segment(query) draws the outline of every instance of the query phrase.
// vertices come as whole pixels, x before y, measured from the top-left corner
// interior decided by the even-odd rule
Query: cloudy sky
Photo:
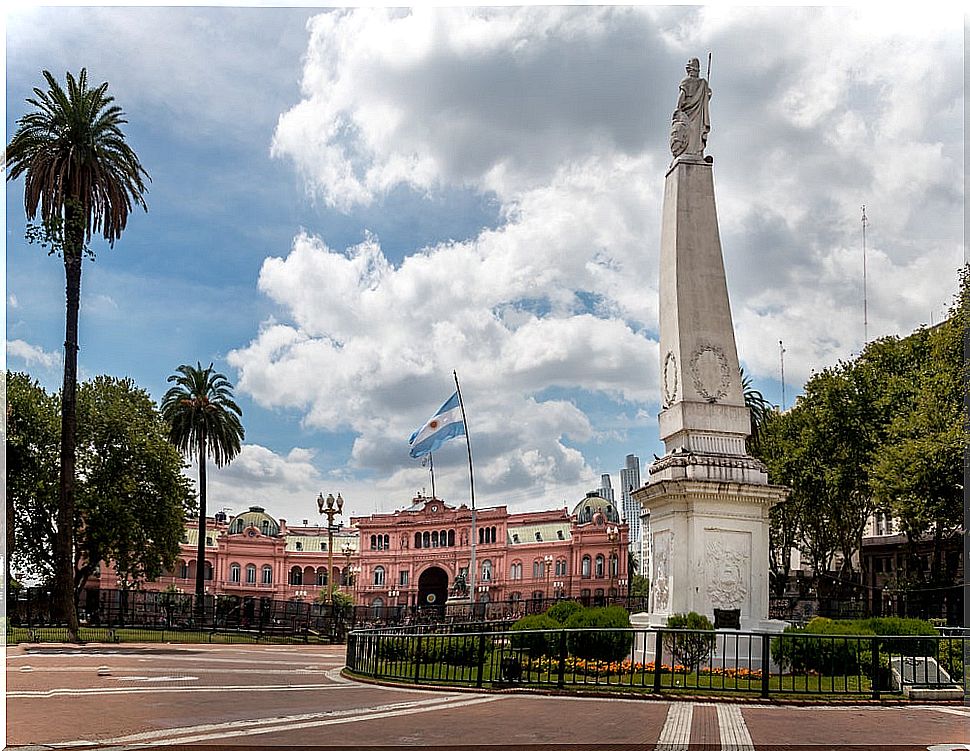
[[[458,370],[469,415],[478,503],[520,510],[572,505],[608,471],[616,485],[625,454],[658,455],[657,279],[660,212],[670,115],[687,58],[713,52],[710,153],[713,157],[721,235],[741,362],[770,402],[782,402],[778,340],[784,340],[787,403],[813,371],[857,354],[863,344],[861,205],[867,205],[868,336],[898,335],[941,318],[951,301],[963,255],[963,19],[958,13],[893,13],[821,8],[724,9],[661,7],[461,8],[432,10],[268,8],[21,8],[6,17],[6,125],[8,141],[44,68],[60,77],[86,66],[92,83],[105,81],[128,117],[127,137],[151,175],[148,214],[136,213],[113,250],[95,242],[97,259],[82,272],[80,375],[129,376],[159,399],[178,364],[211,361],[234,382],[247,433],[242,452],[229,468],[209,473],[209,507],[239,510],[256,502],[290,521],[314,517],[317,492],[342,492],[352,515],[394,510],[431,483],[426,469],[408,457],[407,437],[455,390],[451,371]],[[28,371],[51,390],[60,382],[64,308],[62,264],[24,241],[23,182],[6,184],[6,353],[8,368]],[[452,440],[435,456],[437,494],[454,503],[469,500],[464,443]]]

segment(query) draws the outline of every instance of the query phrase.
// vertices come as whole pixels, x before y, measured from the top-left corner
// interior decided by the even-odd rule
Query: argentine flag
[[[465,429],[461,413],[457,390],[426,423],[411,435],[409,442],[412,447],[409,454],[413,458],[419,458],[435,451],[446,441],[455,437],[465,435]]]

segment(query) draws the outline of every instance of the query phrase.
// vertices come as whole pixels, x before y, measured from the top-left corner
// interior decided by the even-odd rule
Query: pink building
[[[475,602],[581,598],[592,601],[625,595],[628,578],[627,561],[628,529],[610,502],[591,492],[570,513],[565,509],[510,514],[505,506],[479,509],[476,514],[476,553]],[[355,597],[359,605],[431,605],[445,603],[459,574],[471,585],[468,573],[471,560],[471,510],[464,504],[454,507],[436,498],[417,496],[408,508],[390,513],[350,519],[360,534],[360,576]]]
[[[328,538],[326,526],[310,526],[288,527],[285,519],[276,520],[258,506],[254,506],[230,519],[221,514],[207,520],[205,570],[206,590],[208,594],[265,597],[281,600],[315,600],[327,588]],[[198,524],[194,520],[187,523],[180,554],[174,570],[156,580],[143,583],[142,589],[163,590],[173,586],[187,593],[194,593],[197,567]],[[337,591],[352,593],[350,573],[357,556],[357,533],[347,528],[337,528],[333,536],[332,571]],[[118,579],[112,566],[103,566],[99,586],[109,590],[118,587]]]
[[[592,601],[626,595],[628,531],[611,502],[591,493],[569,513],[566,509],[510,514],[505,506],[479,509],[476,515],[476,602],[531,599],[583,598]],[[464,504],[456,508],[438,499],[417,496],[409,507],[392,513],[350,518],[350,526],[337,528],[333,536],[331,575],[339,590],[353,596],[357,604],[375,606],[444,604],[461,573],[467,581],[471,554],[471,510]],[[262,507],[254,506],[230,519],[221,514],[207,520],[205,574],[207,594],[315,601],[327,588],[329,547],[326,525],[289,527],[284,519],[275,520]],[[197,522],[188,522],[175,569],[141,587],[148,590],[176,589],[193,594],[196,576]],[[120,587],[113,566],[103,566],[98,586],[107,590]]]

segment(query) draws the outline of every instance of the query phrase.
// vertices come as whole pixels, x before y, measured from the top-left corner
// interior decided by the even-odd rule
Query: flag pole
[[[474,606],[476,599],[476,583],[477,579],[476,562],[476,514],[472,456],[465,412],[456,369],[453,373],[465,432],[468,457],[471,501],[471,538],[470,543],[471,547],[469,573],[469,581],[470,603]]]

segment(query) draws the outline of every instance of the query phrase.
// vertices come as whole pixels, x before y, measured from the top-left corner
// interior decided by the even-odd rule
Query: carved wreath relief
[[[668,407],[672,405],[676,399],[678,387],[677,359],[672,351],[668,351],[665,357],[662,372],[662,383],[664,398],[664,406]]]
[[[742,537],[731,545],[724,534],[713,533],[708,539],[706,547],[707,592],[710,602],[716,607],[724,609],[740,608],[747,603],[750,560],[746,549],[748,542],[747,537],[736,533],[729,533],[731,537]]]
[[[672,545],[673,533],[667,530],[654,533],[653,540],[654,550],[652,579],[653,613],[670,613],[670,554]]]
[[[713,345],[701,345],[692,353],[689,365],[692,382],[697,393],[708,402],[716,402],[726,396],[731,383],[731,371],[726,356],[721,348]]]

